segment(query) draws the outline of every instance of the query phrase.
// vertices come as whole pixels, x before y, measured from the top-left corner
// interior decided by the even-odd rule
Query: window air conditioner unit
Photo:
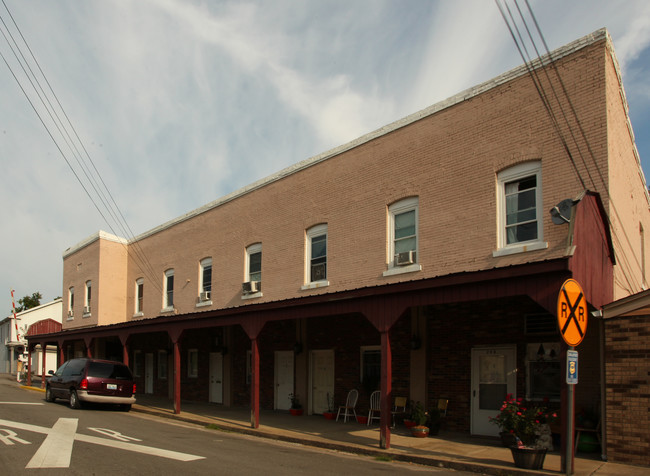
[[[251,294],[259,292],[261,288],[261,282],[257,281],[252,281],[248,282],[244,282],[242,285],[242,289],[244,294]]]
[[[326,278],[326,265],[325,263],[322,263],[313,265],[312,264],[311,273],[312,274],[311,279],[313,281],[318,281],[325,280]]]
[[[415,263],[416,255],[416,251],[410,250],[412,251],[402,252],[395,255],[395,266],[403,266],[410,265]]]
[[[84,309],[84,313],[87,314],[91,313],[91,307],[89,306],[85,306]]]
[[[211,298],[211,291],[204,291],[202,292],[201,292],[199,297],[200,301],[209,301]]]
[[[74,316],[74,312],[71,310],[68,311],[68,316],[69,318],[73,318]]]

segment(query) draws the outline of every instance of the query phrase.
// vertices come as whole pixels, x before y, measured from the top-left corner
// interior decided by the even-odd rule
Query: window
[[[516,165],[498,174],[498,234],[498,250],[492,255],[497,256],[546,248],[547,244],[543,243],[542,210],[541,162],[536,161]]]
[[[168,353],[164,350],[158,350],[158,379],[167,379],[168,371]]]
[[[212,274],[212,258],[206,258],[201,260],[199,268],[199,305],[211,304],[211,296]]]
[[[188,352],[188,377],[194,378],[198,377],[198,349],[189,349]]]
[[[365,346],[361,348],[360,379],[365,389],[369,393],[378,389],[379,389],[381,372],[381,350],[380,346]]]
[[[87,317],[90,316],[91,312],[92,285],[90,280],[85,282],[85,289],[84,310],[83,317]]]
[[[327,278],[327,224],[321,224],[310,228],[306,233],[306,259],[305,280],[306,284],[302,289],[309,289],[321,286],[325,286],[329,285]]]
[[[245,274],[244,281],[242,299],[252,298],[261,296],[261,277],[262,255],[262,243],[250,245],[246,250]]]
[[[170,311],[174,309],[174,269],[170,269],[165,271],[163,300],[163,311]]]
[[[143,278],[136,279],[135,294],[135,316],[138,317],[143,315],[143,294],[144,282]]]
[[[74,287],[70,287],[69,289],[68,300],[68,320],[70,320],[74,319]]]
[[[409,272],[419,271],[423,268],[418,263],[417,259],[418,243],[418,197],[411,197],[395,203],[388,208],[389,228],[388,253],[388,270],[384,272],[384,276]]]
[[[560,401],[560,392],[562,384],[562,371],[559,359],[560,349],[560,344],[556,342],[544,342],[527,344],[527,400],[541,400],[548,399],[552,401]]]
[[[261,282],[262,247],[262,244],[256,244],[248,247],[246,254],[247,260],[246,277],[246,281],[254,281]]]

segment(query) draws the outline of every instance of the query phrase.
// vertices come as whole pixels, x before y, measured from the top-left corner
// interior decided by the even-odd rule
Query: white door
[[[311,397],[312,413],[320,414],[328,410],[328,396],[333,399],[334,391],[334,350],[315,350],[311,352],[311,371],[312,393]],[[343,402],[337,402],[335,404],[345,403]]]
[[[280,410],[288,410],[291,406],[290,395],[294,390],[294,355],[293,351],[275,351],[275,370],[274,374],[275,386],[275,397],[274,408]]]
[[[154,353],[145,353],[145,394],[153,394],[154,368],[153,364],[154,360]]]
[[[515,394],[516,390],[516,346],[504,346],[502,347],[477,348],[472,349],[472,405],[471,420],[472,434],[481,435],[498,436],[499,428],[488,419],[497,415],[508,393]]]
[[[210,360],[209,369],[210,377],[209,398],[209,402],[223,404],[223,358],[221,353],[212,352],[210,355]]]

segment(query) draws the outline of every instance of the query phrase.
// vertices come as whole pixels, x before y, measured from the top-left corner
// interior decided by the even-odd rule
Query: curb
[[[39,387],[35,387],[26,385],[20,385],[20,388],[45,393],[45,389]]]
[[[388,450],[381,450],[351,446],[343,444],[324,441],[320,441],[276,434],[263,430],[248,429],[226,425],[215,425],[211,427],[217,431],[231,432],[245,435],[325,449],[347,453],[373,457],[388,457],[393,461],[412,463],[421,465],[496,476],[511,475],[522,476],[546,474],[556,474],[545,470],[535,471],[524,470],[514,467],[505,467],[457,461],[432,457],[424,457],[400,453],[395,453]],[[206,422],[191,418],[164,413],[133,405],[132,411],[177,421],[194,424],[204,427],[208,426]]]

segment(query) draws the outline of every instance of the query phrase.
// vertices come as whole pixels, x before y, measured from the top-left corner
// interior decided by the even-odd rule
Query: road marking
[[[19,443],[26,444],[31,444],[31,443],[18,437],[16,433],[10,430],[6,429],[0,429],[0,432],[5,432],[5,436],[0,433],[0,440],[7,445],[14,445],[13,440]]]
[[[17,405],[44,405],[44,403],[32,402],[0,402],[0,404]]]
[[[88,429],[92,430],[104,435],[112,437],[121,441],[141,441],[143,440],[124,435],[116,431],[108,429],[89,427]]]
[[[68,468],[70,464],[72,450],[78,423],[78,419],[64,418],[60,418],[54,425],[44,441],[25,468]]]
[[[189,454],[121,441],[118,441],[76,433],[78,419],[66,419],[61,418],[52,428],[43,427],[30,424],[0,419],[0,426],[38,433],[47,435],[46,439],[32,459],[27,467],[40,467],[38,466],[30,466],[32,463],[37,464],[35,457],[41,453],[48,456],[49,448],[41,450],[44,445],[50,446],[58,438],[62,438],[66,440],[66,446],[71,438],[78,441],[139,453],[167,458],[185,462],[194,460],[205,459],[205,457]],[[72,449],[71,443],[68,449],[63,450],[59,450],[67,459],[68,468],[70,460]],[[119,435],[126,438],[130,438],[120,434],[111,430],[101,429],[114,434],[112,436]],[[71,422],[65,422],[65,420],[71,420],[74,422],[74,430],[70,433]],[[59,466],[39,466],[42,467],[61,467]],[[58,423],[64,421],[60,426]]]

